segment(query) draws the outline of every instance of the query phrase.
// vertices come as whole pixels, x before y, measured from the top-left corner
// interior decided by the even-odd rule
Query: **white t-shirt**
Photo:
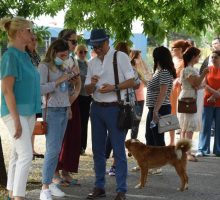
[[[101,76],[100,77],[100,78],[96,85],[96,88],[93,94],[93,99],[98,102],[114,102],[118,101],[117,95],[115,91],[108,93],[102,93],[98,92],[98,89],[105,83],[107,83],[111,85],[115,85],[115,81],[113,65],[113,57],[115,50],[113,49],[109,49],[109,50],[105,56],[103,62],[97,57],[94,58],[89,61],[88,66],[88,70],[85,85],[87,85],[91,83],[91,77],[95,75]],[[128,56],[124,53],[119,51],[118,53],[117,51],[118,74],[119,78],[119,83],[124,82],[124,81],[129,79],[134,78],[134,73]],[[121,100],[125,99],[125,96],[126,90],[121,90]]]

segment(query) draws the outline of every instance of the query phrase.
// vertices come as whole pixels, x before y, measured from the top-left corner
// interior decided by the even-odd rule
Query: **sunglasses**
[[[77,43],[77,40],[73,40],[69,39],[68,41],[70,41],[72,45],[77,45],[78,41]]]
[[[98,49],[102,49],[104,45],[105,42],[103,42],[103,43],[99,45],[95,45],[90,48],[95,50]]]
[[[84,50],[85,51],[79,51],[79,54],[87,54],[88,51]]]

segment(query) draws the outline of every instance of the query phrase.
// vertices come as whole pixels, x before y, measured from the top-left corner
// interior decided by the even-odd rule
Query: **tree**
[[[210,27],[214,29],[219,28],[219,0],[174,0],[176,1],[168,0],[114,0],[70,0],[66,2],[67,6],[67,10],[65,18],[65,23],[66,27],[75,27],[80,30],[87,29],[91,29],[95,27],[102,27],[106,29],[115,36],[116,40],[128,40],[131,35],[132,23],[133,20],[138,19],[142,21],[145,34],[154,37],[158,41],[162,41],[167,36],[169,32],[178,32],[183,30],[189,34],[200,35],[205,32]]]
[[[19,15],[33,19],[43,14],[48,14],[52,16],[56,15],[57,12],[64,9],[66,10],[65,21],[65,26],[68,28],[73,28],[80,30],[96,28],[101,27],[107,29],[116,40],[128,40],[132,34],[132,22],[137,19],[142,21],[145,34],[151,37],[154,37],[157,42],[161,42],[170,32],[184,32],[189,35],[194,35],[199,36],[207,31],[211,29],[218,34],[220,33],[220,28],[219,24],[220,14],[219,10],[220,0],[149,0],[58,0],[60,1],[54,0],[0,0],[0,18],[9,15]]]

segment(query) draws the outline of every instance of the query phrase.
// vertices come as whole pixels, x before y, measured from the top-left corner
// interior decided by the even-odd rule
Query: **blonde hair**
[[[87,45],[82,44],[78,44],[80,45],[77,45],[75,49],[75,53],[76,53],[81,50],[85,50],[88,51],[87,47],[85,46]]]
[[[0,19],[0,29],[7,32],[8,37],[10,42],[15,39],[17,31],[26,28],[31,28],[33,27],[33,23],[30,21],[22,17],[16,16],[18,17],[8,18],[4,18]]]

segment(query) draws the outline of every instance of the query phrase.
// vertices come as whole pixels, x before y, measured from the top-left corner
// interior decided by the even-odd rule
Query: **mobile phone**
[[[73,71],[70,75],[70,80],[77,78],[80,74],[79,73],[75,74]]]

